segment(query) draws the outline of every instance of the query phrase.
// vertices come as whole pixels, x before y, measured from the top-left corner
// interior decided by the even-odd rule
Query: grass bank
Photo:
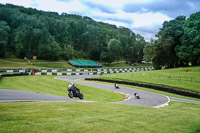
[[[180,95],[167,92],[163,91],[156,90],[142,87],[135,86],[122,84],[117,84],[120,86],[122,86],[131,88],[138,89],[151,92],[164,95],[171,97],[173,97],[185,99],[191,100],[200,101],[200,99],[196,98],[189,97]],[[113,83],[98,81],[88,80],[82,79],[81,81],[93,82],[97,83],[106,84],[113,85]]]
[[[5,77],[0,80],[0,88],[9,89],[14,89],[18,90],[35,92],[39,93],[55,95],[60,96],[68,97],[68,93],[67,89],[69,82],[64,81],[56,79],[53,78],[56,76],[18,76],[16,77]],[[84,98],[85,100],[89,100],[103,102],[111,102],[123,100],[125,98],[124,95],[101,89],[87,86],[76,84],[75,85],[79,88],[80,88],[82,93],[84,94]]]
[[[126,105],[106,103],[90,103],[68,102],[31,102],[25,103],[21,102],[19,103],[0,103],[0,132],[5,133],[22,133],[27,132],[32,133],[39,132],[43,133],[48,132],[58,133],[65,132],[87,133],[100,132],[109,133],[111,132],[120,133],[124,132],[129,133],[148,133],[152,132],[159,133],[157,132],[168,133],[172,132],[181,133],[196,133],[200,131],[200,105],[176,102],[170,102],[169,106],[164,108],[158,109],[145,107],[141,107]]]
[[[62,60],[58,61],[54,61],[40,60],[30,60],[32,64],[29,63],[29,62],[22,59],[9,58],[5,58],[0,60],[0,68],[14,68],[18,67],[23,68],[74,68],[73,66],[69,65],[66,61]]]
[[[66,60],[51,61],[47,60],[34,60],[30,59],[30,60],[32,64],[31,64],[27,61],[23,59],[15,58],[4,58],[0,59],[0,68],[14,68],[18,67],[33,68],[76,68],[68,64]],[[136,67],[153,66],[150,64],[146,64],[136,63],[133,65],[128,64],[124,61],[119,61],[121,62],[115,62],[108,64],[101,62],[99,63],[101,63],[103,67]],[[79,60],[88,60],[86,59],[76,59]]]
[[[147,71],[133,72],[127,73],[109,74],[101,76],[100,76],[97,78],[104,79],[117,80],[122,81],[126,81],[138,83],[151,84],[161,86],[165,85],[168,86],[181,88],[200,93],[200,67],[187,67],[183,68],[167,69],[163,70]],[[188,70],[188,72],[185,71]]]

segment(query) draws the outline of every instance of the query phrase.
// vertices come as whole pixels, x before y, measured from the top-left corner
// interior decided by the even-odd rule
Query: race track
[[[114,85],[103,84],[92,82],[83,81],[79,81],[79,79],[84,79],[92,76],[88,75],[82,75],[80,76],[63,76],[55,77],[55,79],[57,79],[71,82],[84,85],[108,90],[126,95],[127,99],[126,99],[122,101],[113,102],[113,103],[124,104],[140,106],[151,107],[159,108],[162,107],[167,106],[170,101],[170,100],[184,102],[191,103],[200,104],[200,101],[196,101],[178,98],[170,97],[159,94],[154,93],[132,88],[120,86],[120,89],[115,89]],[[82,100],[75,98],[71,98],[59,96],[43,94],[31,92],[15,90],[5,89],[0,89],[0,102],[21,102],[40,101],[52,102],[59,101],[64,101],[64,102],[68,101],[87,102],[93,102],[91,101],[86,100]],[[141,99],[137,99],[134,95],[134,93],[138,93]],[[67,91],[66,94],[67,96]]]
[[[16,90],[4,89],[0,89],[0,102],[25,102],[40,101],[53,102],[58,101],[62,102],[60,101],[75,101],[84,102],[88,102],[90,101],[75,99],[74,97],[74,99],[66,97],[51,95],[44,94],[31,92]],[[67,91],[66,94],[67,96]]]
[[[79,81],[79,79],[82,79],[88,77],[92,77],[88,75],[83,76],[83,75],[80,76],[66,76],[54,77],[57,79],[63,80],[75,83],[94,87],[108,90],[113,91],[120,93],[126,94],[126,95],[130,96],[129,99],[128,99],[121,101],[115,102],[113,103],[125,104],[141,106],[154,107],[159,107],[167,105],[170,100],[169,99],[167,96],[162,95],[154,93],[141,90],[137,89],[130,88],[128,87],[124,87],[120,86],[120,89],[115,89],[114,85],[110,85],[97,83],[84,81]],[[134,95],[134,93],[138,93],[141,99],[136,99]]]

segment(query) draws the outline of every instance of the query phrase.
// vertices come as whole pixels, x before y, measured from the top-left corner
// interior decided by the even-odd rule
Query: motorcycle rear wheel
[[[68,95],[70,98],[73,98],[73,93],[74,92],[70,91],[69,90]]]

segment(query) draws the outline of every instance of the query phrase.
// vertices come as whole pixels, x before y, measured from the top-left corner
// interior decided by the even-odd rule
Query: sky
[[[126,27],[130,29],[135,33],[141,35],[148,41],[152,39],[156,39],[155,35],[159,30],[161,28],[164,21],[168,21],[174,19],[178,16],[183,15],[188,18],[191,14],[200,11],[200,0],[0,0],[0,4],[4,4],[8,3],[21,6],[35,8],[39,10],[57,12],[60,14],[62,13],[73,14],[90,17],[96,21],[99,21],[115,25],[119,27],[120,26]]]

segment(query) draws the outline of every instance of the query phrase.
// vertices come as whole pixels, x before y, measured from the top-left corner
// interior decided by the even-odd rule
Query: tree
[[[103,52],[102,52],[100,57],[101,61],[103,61],[107,63],[111,63],[113,61],[112,57],[111,57],[109,52],[105,51]]]
[[[65,45],[63,50],[63,54],[62,55],[64,59],[69,60],[74,58],[75,54],[74,48],[70,45],[65,46],[67,45]]]
[[[100,47],[97,45],[93,45],[90,49],[89,54],[89,58],[96,61],[100,60],[100,56],[101,52]]]
[[[39,45],[39,47],[38,54],[39,58],[43,59],[54,60],[59,60],[60,58],[61,53],[62,53],[61,49],[59,45],[55,40],[54,37],[50,36],[47,38],[47,40],[45,44],[43,43]]]
[[[139,62],[141,62],[143,58],[144,55],[143,50],[146,44],[146,40],[145,42],[144,37],[140,36],[142,35],[137,34],[136,37],[136,49],[137,53],[136,57]]]
[[[199,12],[192,14],[186,21],[183,26],[184,32],[184,34],[182,38],[181,39],[182,45],[178,47],[177,48],[177,55],[184,60],[188,61],[187,62],[191,61],[192,65],[196,65],[200,64],[200,12]]]
[[[154,40],[151,40],[148,44],[147,42],[147,46],[146,44],[143,50],[144,55],[143,60],[145,60],[147,62],[152,62],[153,56],[155,49],[154,42],[155,44]]]
[[[34,55],[37,55],[38,46],[42,41],[42,43],[46,43],[47,39],[49,35],[48,30],[48,25],[46,21],[46,19],[41,16],[39,18],[36,16],[28,16],[24,24],[17,28],[16,32],[15,41],[16,45],[16,49],[18,57],[22,57],[26,56],[30,58]]]
[[[88,17],[83,17],[79,15],[74,15],[63,13],[60,16],[58,13],[52,12],[39,11],[35,9],[29,8],[25,8],[21,6],[17,6],[9,4],[3,5],[2,3],[0,6],[0,21],[5,21],[10,30],[6,33],[8,33],[6,37],[1,40],[7,39],[6,43],[1,50],[5,52],[5,48],[9,56],[10,55],[15,55],[21,58],[25,56],[30,58],[34,55],[38,56],[39,59],[49,59],[54,60],[60,57],[67,59],[74,58],[89,58],[95,60],[100,60],[104,59],[108,62],[111,62],[115,60],[119,60],[120,58],[132,61],[132,62],[139,58],[143,55],[143,51],[141,50],[143,46],[143,40],[136,41],[136,35],[130,29],[123,27],[117,27],[117,26],[101,22],[97,22]],[[58,54],[53,52],[58,51]],[[50,52],[54,55],[49,55]],[[0,34],[4,34],[3,32]]]
[[[4,57],[5,55],[7,45],[8,41],[8,39],[10,28],[5,21],[0,21],[0,57]]]
[[[121,42],[118,40],[114,38],[112,38],[109,42],[107,48],[109,53],[109,57],[110,55],[113,61],[115,61],[115,60],[119,61],[121,53],[121,48],[122,50],[121,46]]]
[[[154,43],[156,43],[155,48],[156,46],[156,50],[160,50],[161,52],[162,53],[158,52],[154,55],[153,60],[155,61],[156,59],[156,66],[160,66],[175,67],[179,63],[179,59],[177,56],[176,51],[176,47],[180,45],[181,45],[180,39],[183,35],[184,34],[182,26],[185,21],[185,16],[179,16],[174,20],[168,21],[170,22],[166,21],[163,23],[163,27],[160,30],[156,36],[158,37],[158,40]],[[162,64],[157,64],[160,63]],[[162,62],[161,60],[162,58]],[[155,65],[155,62],[154,63]]]

